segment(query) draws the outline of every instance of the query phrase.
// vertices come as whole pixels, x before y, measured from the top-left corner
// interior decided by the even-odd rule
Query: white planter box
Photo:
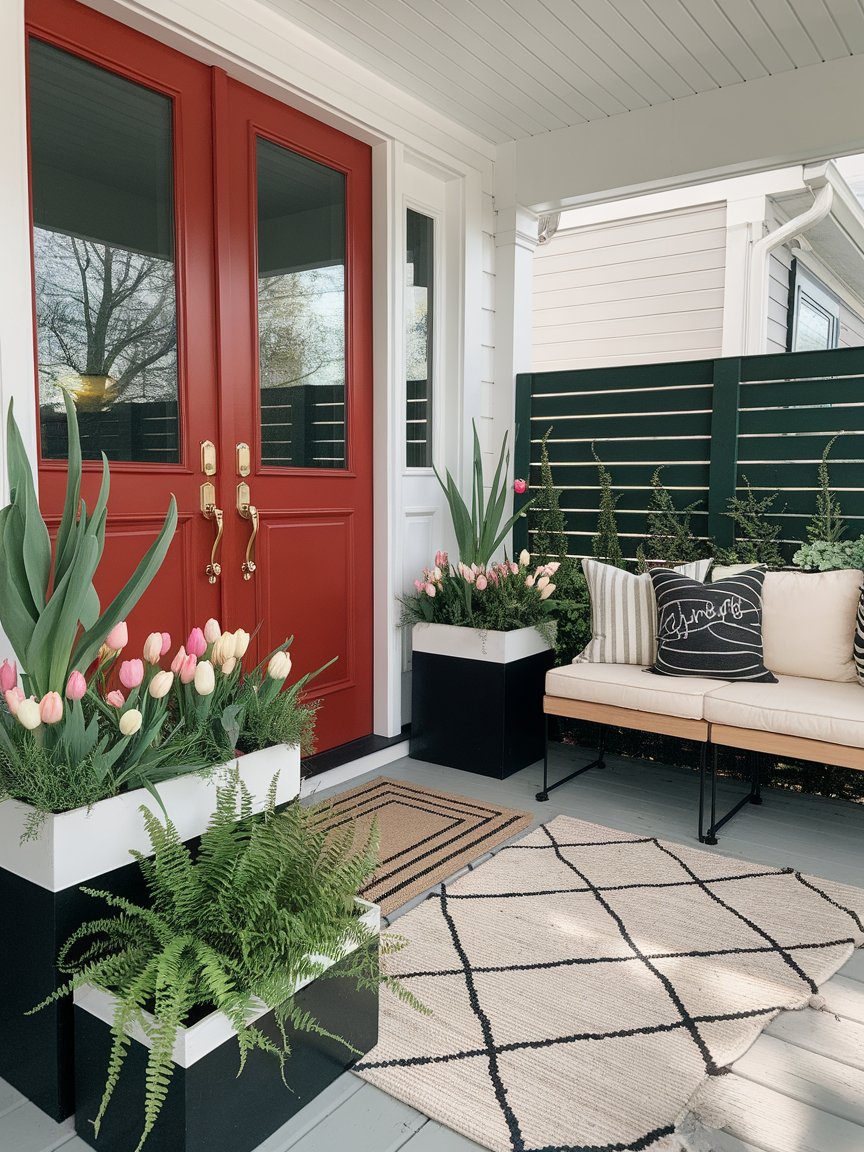
[[[54,893],[131,863],[130,851],[134,849],[148,855],[151,847],[139,809],[143,805],[164,820],[164,815],[154,797],[143,787],[102,800],[89,807],[44,817],[37,839],[20,842],[33,808],[12,799],[0,804],[0,867]],[[234,764],[239,764],[240,779],[252,793],[256,812],[264,808],[272,779],[278,772],[277,804],[285,803],[300,794],[300,746],[277,745],[238,757],[236,761],[198,773],[190,773],[157,784],[157,789],[182,841],[190,839],[204,832],[215,806],[217,785],[225,781]]]
[[[550,646],[535,628],[531,627],[507,631],[486,630],[433,623],[420,622],[414,625],[412,631],[412,651],[501,664],[508,663],[550,650]]]

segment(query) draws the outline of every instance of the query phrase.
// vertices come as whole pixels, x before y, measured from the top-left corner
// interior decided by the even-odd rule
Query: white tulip
[[[519,559],[519,565],[522,567],[526,567],[530,565],[531,561],[531,557],[529,552],[525,548],[520,552]]]
[[[41,720],[39,702],[32,696],[19,702],[15,716],[17,720],[25,729],[33,730],[40,726]]]
[[[291,659],[287,652],[282,651],[278,651],[269,659],[267,673],[270,678],[275,680],[284,681],[291,671]]]
[[[219,639],[221,632],[219,622],[213,618],[209,618],[204,627],[204,637],[208,644],[213,644]]]
[[[139,731],[142,725],[142,714],[139,709],[132,708],[124,712],[120,718],[119,723],[119,730],[125,736],[130,736]]]
[[[231,656],[229,659],[225,660],[221,666],[221,671],[224,676],[230,675],[233,671],[237,663],[236,657]]]
[[[251,639],[250,634],[242,629],[238,629],[234,632],[235,646],[233,655],[240,660],[245,654],[248,648]]]
[[[174,673],[170,671],[159,671],[151,680],[148,688],[149,694],[153,699],[161,699],[170,691],[174,678]]]
[[[213,666],[210,662],[206,661],[199,661],[195,669],[194,682],[194,686],[199,695],[206,696],[212,693],[215,687],[215,675]]]

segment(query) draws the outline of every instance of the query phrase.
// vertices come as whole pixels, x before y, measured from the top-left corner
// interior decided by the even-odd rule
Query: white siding
[[[860,346],[864,345],[864,316],[859,312],[854,311],[845,302],[841,302],[840,317],[839,346],[843,347]]]
[[[721,353],[726,232],[724,204],[713,204],[558,232],[550,243],[539,248],[535,254],[533,312],[534,371],[710,357]]]
[[[790,283],[792,256],[790,250],[785,246],[781,246],[769,255],[768,315],[766,353],[786,352],[787,346],[789,289]]]

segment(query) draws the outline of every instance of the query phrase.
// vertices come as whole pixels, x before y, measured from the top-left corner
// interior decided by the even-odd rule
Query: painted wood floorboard
[[[713,1080],[709,1087],[733,1118],[723,1131],[709,1132],[713,1152],[864,1152],[864,951],[858,951],[826,987],[831,1011],[805,1010],[781,1014],[736,1065],[734,1074]],[[697,775],[684,769],[612,756],[605,770],[589,772],[551,793],[547,804],[534,799],[542,783],[542,763],[500,781],[405,758],[329,789],[318,787],[316,800],[382,775],[531,811],[539,824],[561,813],[626,831],[696,846]],[[745,807],[721,832],[715,853],[797,870],[864,887],[864,805],[767,789],[762,807]],[[347,1073],[261,1146],[256,1152],[482,1152],[479,1146]],[[57,1126],[0,1081],[0,1152],[87,1152],[87,1145],[73,1134],[69,1125]],[[594,757],[592,749],[552,746],[550,780],[554,781]],[[743,783],[723,780],[718,785],[718,808],[722,812],[743,793]]]

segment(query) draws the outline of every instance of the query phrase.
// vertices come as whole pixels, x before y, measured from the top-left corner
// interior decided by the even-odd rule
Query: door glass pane
[[[346,468],[345,351],[345,175],[259,137],[257,145],[258,275],[258,318],[262,464],[306,468]]]
[[[75,398],[85,458],[98,458],[102,450],[113,460],[164,462],[179,461],[177,357],[171,100],[49,45],[30,40],[30,128],[42,458],[65,458],[67,445],[61,388],[68,389]]]
[[[434,235],[434,220],[408,208],[406,223],[405,307],[406,339],[406,463],[408,467],[428,468],[432,466],[432,385]]]

